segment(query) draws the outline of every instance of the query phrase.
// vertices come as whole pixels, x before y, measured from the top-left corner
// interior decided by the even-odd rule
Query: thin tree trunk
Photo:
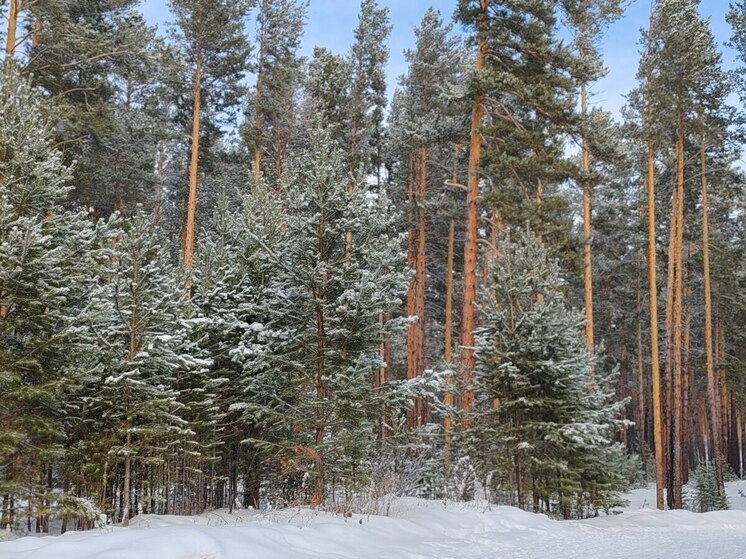
[[[744,472],[743,469],[744,463],[743,440],[743,428],[741,416],[741,411],[737,410],[736,416],[737,428],[738,447],[739,463],[739,478],[743,479]]]
[[[188,271],[192,269],[195,238],[195,225],[199,148],[202,69],[203,61],[201,52],[198,51],[194,75],[193,93],[192,141],[191,146],[191,156],[189,172],[189,186],[187,202],[187,210],[183,254],[184,266]],[[187,284],[188,289],[192,288],[190,279]]]
[[[325,316],[324,307],[326,300],[325,285],[327,278],[325,273],[321,285],[316,288],[315,297],[319,303],[316,315],[316,332],[317,342],[315,390],[319,408],[317,414],[314,439],[316,446],[314,459],[315,469],[314,489],[311,501],[311,505],[315,507],[323,504],[325,497],[325,482],[323,458],[321,454],[321,446],[324,440],[326,424],[322,403],[327,397],[324,378],[326,374],[326,349]],[[326,258],[325,227],[325,217],[323,212],[317,229],[318,259],[323,262]]]
[[[665,482],[661,386],[659,358],[657,285],[656,272],[656,249],[655,188],[655,173],[654,150],[652,131],[649,129],[647,141],[647,180],[648,202],[647,206],[648,220],[648,267],[649,289],[650,323],[650,337],[652,390],[653,427],[656,469],[656,504],[658,509],[664,510],[663,490]],[[652,84],[652,76],[648,76],[648,97],[646,114],[648,127],[652,126],[652,103],[650,97],[650,91]]]
[[[667,502],[669,508],[673,508],[673,479],[672,475],[674,407],[673,395],[674,385],[674,331],[675,287],[676,267],[678,262],[676,244],[678,236],[679,196],[678,188],[674,187],[672,197],[669,232],[667,277],[666,288],[665,327],[666,336],[665,341],[665,371],[664,396],[665,400],[663,420],[664,426],[664,465],[666,474]],[[675,153],[678,160],[678,146]]]
[[[645,402],[644,379],[643,345],[642,338],[642,318],[641,285],[640,276],[638,276],[636,299],[637,321],[636,344],[637,342],[637,391],[636,430],[638,449],[644,472],[647,472],[647,455],[645,431]]]
[[[408,326],[406,335],[407,355],[407,369],[406,376],[408,380],[418,377],[418,366],[417,362],[418,350],[418,290],[419,275],[418,270],[418,256],[417,205],[417,181],[416,177],[417,167],[414,154],[410,151],[408,158],[408,200],[409,204],[408,251],[408,262],[414,273],[407,290],[407,315],[415,318],[415,322],[411,322]],[[416,403],[407,410],[407,427],[412,430],[417,424],[417,405]]]
[[[258,182],[261,176],[262,129],[261,122],[261,112],[260,107],[263,94],[264,76],[263,66],[264,64],[264,45],[260,46],[260,55],[258,65],[258,72],[256,85],[255,108],[254,122],[253,123],[255,139],[253,158],[253,170],[255,178]]]
[[[425,306],[426,284],[426,209],[425,205],[427,182],[427,158],[428,152],[426,147],[421,147],[418,154],[419,164],[417,195],[417,231],[418,235],[417,254],[417,266],[416,273],[418,277],[417,286],[416,309],[418,318],[417,325],[417,374],[421,376],[425,368]],[[418,399],[418,424],[426,424],[429,420],[428,415],[428,403],[422,399]]]
[[[6,39],[6,49],[5,47],[6,62],[13,58],[15,54],[16,42],[16,32],[19,8],[19,0],[10,0],[10,1]]]
[[[126,527],[129,523],[130,509],[130,500],[131,454],[131,434],[128,427],[126,435],[125,451],[124,474],[122,497],[123,502],[122,519],[122,525]]]
[[[673,471],[673,506],[678,509],[683,508],[681,465],[682,461],[681,442],[681,425],[683,421],[682,361],[683,319],[684,252],[683,247],[684,221],[684,114],[679,112],[679,119],[677,139],[677,171],[676,186],[678,201],[677,210],[678,214],[674,257],[676,261],[674,273],[673,342],[673,411],[672,418],[673,422],[672,437],[673,463],[671,467]]]
[[[484,112],[483,97],[480,92],[475,98],[472,109],[468,166],[467,197],[466,202],[467,209],[464,251],[462,341],[463,348],[461,356],[461,362],[463,369],[463,377],[466,389],[461,399],[461,406],[465,411],[472,408],[474,396],[470,386],[472,381],[475,362],[473,346],[474,342],[476,290],[477,274],[478,213],[479,185],[479,168],[482,138],[481,129]],[[478,45],[475,66],[477,74],[484,69],[487,50],[487,46],[484,36],[489,0],[480,0],[480,10],[478,36]]]
[[[691,343],[691,318],[692,312],[690,300],[691,296],[690,280],[688,278],[684,296],[686,303],[684,315],[683,350],[682,361],[682,390],[681,401],[682,405],[681,440],[682,449],[681,454],[680,473],[683,486],[688,482],[688,478],[690,455],[690,427],[691,420],[690,403],[691,381],[691,357],[690,353]],[[691,240],[687,245],[687,262],[691,253]],[[689,276],[689,267],[687,267],[687,276]]]
[[[445,319],[444,361],[447,368],[451,368],[452,360],[453,298],[453,272],[455,229],[455,225],[452,218],[449,227],[447,260],[446,271],[446,286]],[[446,413],[444,420],[445,439],[446,449],[446,457],[450,452],[451,436],[453,427],[450,413]],[[452,382],[449,377],[444,396],[445,405],[449,407],[453,405]]]
[[[581,142],[582,201],[583,211],[584,264],[584,290],[586,343],[589,351],[594,352],[593,292],[592,277],[592,250],[591,243],[592,239],[591,214],[590,156],[584,127]],[[580,86],[581,114],[583,118],[587,115],[587,83],[583,81]],[[584,57],[584,50],[581,45],[580,52],[580,57]],[[584,33],[584,26],[581,26],[580,32]]]
[[[719,406],[717,384],[715,373],[713,355],[711,283],[710,274],[709,243],[708,192],[705,137],[703,135],[700,153],[702,212],[703,274],[705,307],[704,312],[704,318],[707,391],[709,407],[712,451],[717,486],[719,494],[724,495],[724,482],[720,447],[721,433],[719,417]]]
[[[41,42],[41,35],[43,27],[41,18],[36,17],[34,21],[34,28],[32,34],[32,47],[38,47]]]

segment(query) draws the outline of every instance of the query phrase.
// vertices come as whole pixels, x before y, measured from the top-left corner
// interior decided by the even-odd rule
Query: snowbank
[[[746,482],[728,485],[733,510],[701,514],[679,511],[660,512],[650,508],[655,499],[653,489],[636,490],[629,495],[630,505],[622,513],[580,521],[558,521],[510,507],[481,507],[477,505],[434,502],[405,499],[399,501],[393,517],[352,515],[351,519],[301,508],[267,513],[219,511],[195,517],[145,515],[133,519],[131,527],[67,534],[56,537],[27,537],[0,544],[0,559],[325,559],[334,558],[385,559],[464,558],[625,558],[746,558],[746,509],[746,499],[738,491],[746,492]]]

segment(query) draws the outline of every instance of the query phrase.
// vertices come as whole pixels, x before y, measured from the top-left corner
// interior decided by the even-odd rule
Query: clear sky
[[[640,29],[647,25],[650,8],[650,0],[631,0],[624,17],[609,28],[603,40],[603,53],[609,74],[593,87],[594,95],[592,102],[616,113],[625,103],[624,95],[634,87],[639,54]],[[337,53],[347,52],[351,44],[359,6],[359,0],[310,0],[308,18],[303,47],[303,54],[310,56],[315,45],[323,46]],[[388,72],[390,94],[396,84],[398,77],[406,71],[406,67],[403,52],[414,45],[414,28],[420,21],[427,8],[431,6],[440,11],[445,19],[449,20],[455,8],[456,0],[379,0],[380,4],[389,7],[393,29],[390,42],[391,57]],[[730,36],[730,30],[725,18],[729,0],[701,0],[700,10],[703,15],[710,18],[713,31],[724,56],[724,67],[731,68],[734,63],[734,53],[723,46]],[[163,31],[169,16],[166,0],[143,0],[142,10],[147,20]]]

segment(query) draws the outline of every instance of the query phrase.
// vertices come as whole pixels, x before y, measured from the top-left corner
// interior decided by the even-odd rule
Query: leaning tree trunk
[[[188,271],[192,269],[195,238],[195,222],[199,152],[200,114],[203,58],[201,52],[197,53],[193,82],[193,106],[192,129],[191,158],[189,172],[189,183],[183,253],[184,266]],[[190,281],[187,288],[191,287]]]

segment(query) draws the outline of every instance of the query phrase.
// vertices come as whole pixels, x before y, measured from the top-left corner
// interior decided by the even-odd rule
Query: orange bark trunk
[[[193,111],[191,156],[189,172],[189,183],[183,253],[184,266],[188,271],[192,269],[195,240],[195,222],[199,152],[199,144],[202,67],[203,62],[202,55],[198,52],[195,67],[193,89]],[[187,280],[188,288],[191,288],[191,281]]]
[[[718,490],[722,496],[724,489],[724,483],[720,444],[721,439],[720,412],[718,397],[718,389],[713,356],[711,283],[710,272],[709,247],[708,190],[705,139],[703,135],[700,156],[701,189],[702,203],[702,225],[704,297],[705,301],[704,317],[707,397],[709,410],[713,460]]]
[[[479,183],[479,166],[481,155],[481,127],[484,114],[483,97],[480,93],[474,100],[471,118],[467,188],[463,283],[464,281],[462,328],[462,347],[461,362],[463,369],[463,378],[466,388],[461,400],[462,410],[470,410],[474,400],[473,392],[470,386],[473,380],[473,372],[475,363],[474,350],[475,309],[477,273],[478,215]],[[480,0],[480,12],[478,35],[478,46],[475,65],[477,74],[484,69],[487,47],[483,34],[483,28],[486,23],[489,0]]]

